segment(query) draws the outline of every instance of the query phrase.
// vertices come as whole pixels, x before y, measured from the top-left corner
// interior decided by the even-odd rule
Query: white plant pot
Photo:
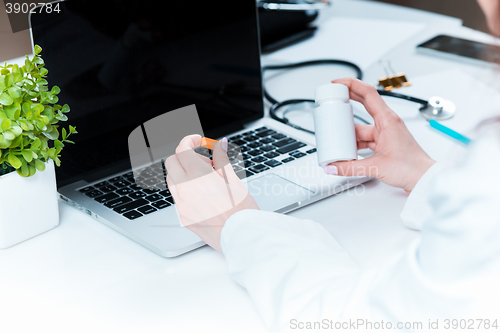
[[[5,249],[20,243],[41,234],[58,226],[59,220],[58,200],[54,164],[51,159],[46,165],[46,169],[43,172],[37,171],[33,177],[22,177],[15,171],[0,177],[0,249]]]

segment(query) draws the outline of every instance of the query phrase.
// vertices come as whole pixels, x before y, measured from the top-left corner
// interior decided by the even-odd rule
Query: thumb
[[[224,177],[223,169],[227,172],[230,168],[232,172],[232,166],[231,166],[229,158],[227,154],[228,145],[228,141],[225,137],[214,146],[212,157],[213,166],[216,172],[218,172],[221,177]]]
[[[365,159],[356,160],[352,161],[335,162],[331,163],[325,168],[325,172],[332,174],[335,174],[336,171],[338,176],[350,176],[369,177],[373,177],[377,178],[378,174],[379,174],[377,157],[373,156]],[[337,170],[330,168],[330,166],[334,166]]]

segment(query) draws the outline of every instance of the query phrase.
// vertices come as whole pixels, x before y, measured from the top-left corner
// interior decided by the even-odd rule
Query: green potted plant
[[[76,133],[76,129],[70,125],[67,130],[60,127],[59,122],[68,120],[67,114],[71,110],[67,104],[57,105],[60,88],[54,85],[50,90],[46,78],[48,72],[40,55],[42,49],[36,44],[32,60],[27,55],[24,65],[6,64],[0,67],[0,236],[0,249],[7,248],[59,226],[58,204],[54,165],[60,166],[60,153],[66,143],[74,143],[68,139],[71,134]]]

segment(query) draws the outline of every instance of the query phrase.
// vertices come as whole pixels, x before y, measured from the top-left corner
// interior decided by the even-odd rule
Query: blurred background
[[[16,33],[12,33],[12,29],[10,25],[5,6],[5,1],[0,0],[0,62],[4,62],[11,59],[24,56],[24,55],[32,53],[30,35],[28,30],[21,31]],[[52,0],[37,0],[37,2],[44,3],[50,2]]]
[[[460,18],[464,21],[464,25],[471,28],[487,32],[485,21],[482,13],[476,1],[477,0],[366,0],[369,1],[378,1],[414,8]],[[4,1],[0,1],[0,62],[1,62],[31,53],[31,45],[29,32],[27,30],[16,33],[12,33],[8,18],[5,11]],[[48,2],[51,0],[39,0],[37,2]]]
[[[488,32],[483,14],[476,0],[373,0],[407,7],[414,8],[437,13],[462,19],[465,26],[481,31]]]

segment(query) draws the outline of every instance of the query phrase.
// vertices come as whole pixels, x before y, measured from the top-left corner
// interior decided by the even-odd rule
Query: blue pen
[[[472,140],[465,136],[441,124],[435,120],[431,119],[433,120],[429,120],[429,122],[430,126],[436,129],[452,138],[457,140],[467,145],[471,143]]]

